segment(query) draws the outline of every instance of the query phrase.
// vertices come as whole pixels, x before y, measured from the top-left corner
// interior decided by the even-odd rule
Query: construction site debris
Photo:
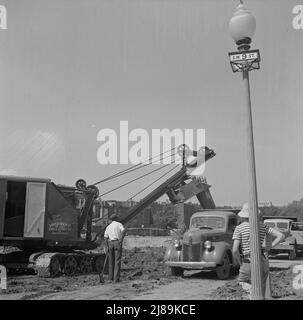
[[[292,284],[293,275],[291,269],[282,270],[278,268],[271,268],[271,274],[272,296],[273,299],[279,299],[296,295],[293,289]],[[218,288],[212,295],[213,299],[224,300],[248,300],[248,296],[246,291],[240,286],[237,279],[227,282],[224,286]]]

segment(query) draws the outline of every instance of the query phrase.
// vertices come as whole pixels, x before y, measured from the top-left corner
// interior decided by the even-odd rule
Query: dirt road
[[[184,278],[175,279],[175,281],[162,285],[153,281],[141,281],[122,282],[119,284],[105,284],[70,292],[65,292],[50,294],[43,297],[39,297],[39,299],[46,300],[110,300],[114,299],[143,300],[158,300],[162,299],[181,300],[179,299],[190,300],[196,299],[199,300],[208,300],[212,291],[226,283],[226,281],[217,280],[215,274],[211,272],[187,272]]]
[[[156,288],[150,292],[142,293],[133,297],[132,299],[137,300],[168,300],[166,299],[175,300],[206,300],[211,299],[211,293],[217,288],[221,286],[227,282],[214,279],[211,278],[213,277],[203,278],[199,275],[189,279],[183,279],[169,284],[161,287]]]
[[[214,272],[203,272],[186,272],[184,278],[178,278],[169,283],[161,283],[153,281],[137,281],[123,282],[120,284],[106,284],[70,292],[55,293],[39,298],[45,300],[54,300],[58,299],[63,300],[89,300],[93,299],[100,300],[124,299],[133,300],[182,300],[205,300],[212,299],[211,295],[213,291],[227,283],[229,281],[218,281]],[[303,259],[292,261],[287,260],[286,257],[281,256],[270,260],[270,265],[273,270],[280,270],[287,269],[293,265],[299,264],[303,264]]]
[[[125,299],[143,300],[147,299],[152,300],[168,299],[177,300],[183,299],[190,300],[196,299],[201,300],[213,299],[214,295],[210,296],[213,292],[219,292],[218,298],[232,299],[237,288],[237,281],[231,279],[228,281],[222,281],[218,280],[214,272],[200,271],[202,272],[187,271],[183,278],[169,276],[168,269],[163,262],[165,248],[152,248],[137,248],[125,250],[122,261],[122,272],[121,277],[123,281],[118,284],[107,283],[99,284],[99,279],[98,275],[80,275],[72,277],[44,278],[40,278],[35,275],[22,275],[10,276],[8,280],[8,290],[4,293],[0,294],[0,300],[36,299],[49,300],[90,300],[94,299],[99,300],[127,300]],[[289,269],[287,274],[281,270],[286,269],[295,264],[303,264],[303,259],[292,261],[287,260],[287,257],[281,257],[270,260],[271,269],[279,273],[274,276],[280,283],[280,277],[285,279],[278,290],[285,292],[285,288],[289,291],[291,284],[289,280],[291,275]]]

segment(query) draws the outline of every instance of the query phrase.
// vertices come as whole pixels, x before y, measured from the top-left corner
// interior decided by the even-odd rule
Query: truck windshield
[[[191,223],[191,227],[194,228],[199,228],[218,229],[224,229],[225,225],[225,219],[222,217],[208,216],[204,216],[202,217],[196,217],[192,219]]]
[[[286,222],[278,222],[277,224],[277,228],[280,229],[288,229],[288,223]]]
[[[276,228],[276,226],[274,222],[265,222],[266,225],[272,228]]]

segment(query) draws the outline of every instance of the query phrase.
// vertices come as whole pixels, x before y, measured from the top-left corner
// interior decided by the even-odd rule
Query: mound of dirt
[[[272,298],[275,299],[279,299],[295,295],[292,285],[292,281],[293,275],[290,269],[283,270],[277,269],[273,269],[275,270],[271,270],[271,276]],[[223,286],[218,288],[212,295],[213,299],[224,300],[248,300],[247,293],[242,288],[239,284],[237,279],[227,283]]]
[[[291,269],[286,269],[288,270],[279,270],[272,272],[271,273],[272,293],[273,298],[281,298],[294,295],[295,293],[293,289],[292,280],[293,282],[293,274]]]
[[[122,258],[122,269],[126,274],[127,279],[131,280],[139,278],[143,280],[148,280],[153,279],[160,280],[160,278],[168,276],[168,271],[163,261],[165,252],[165,248],[163,247],[155,248],[157,247],[148,247],[146,248],[134,248],[130,250],[125,250],[124,254]]]

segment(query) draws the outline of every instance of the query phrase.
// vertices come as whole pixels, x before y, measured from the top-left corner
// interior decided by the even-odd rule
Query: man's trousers
[[[121,261],[122,253],[122,246],[117,239],[113,241],[109,241],[108,243],[109,249],[108,253],[109,257],[109,280],[113,280],[115,282],[119,282],[120,280]]]

